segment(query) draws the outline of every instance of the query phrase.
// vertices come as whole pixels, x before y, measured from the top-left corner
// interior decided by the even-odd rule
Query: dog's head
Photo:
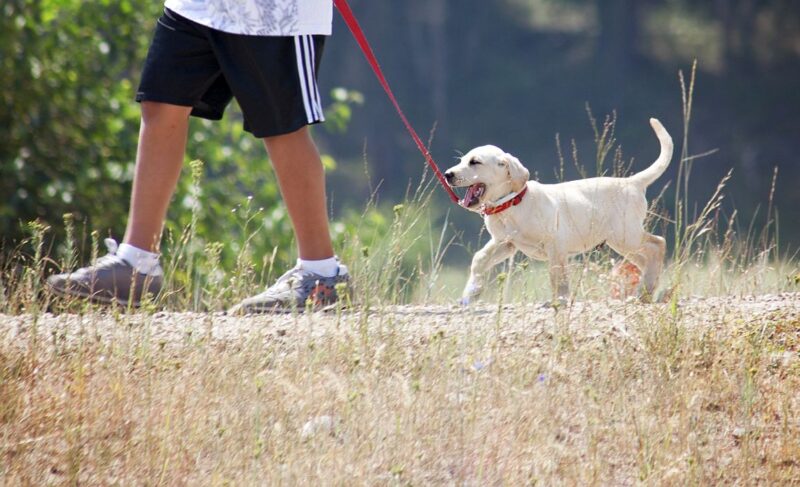
[[[466,195],[458,202],[461,206],[472,211],[479,211],[482,204],[496,200],[512,192],[518,192],[522,190],[529,178],[529,172],[520,162],[517,158],[495,146],[488,145],[474,148],[461,158],[459,164],[448,169],[445,173],[446,180],[453,188],[462,187],[467,187]]]

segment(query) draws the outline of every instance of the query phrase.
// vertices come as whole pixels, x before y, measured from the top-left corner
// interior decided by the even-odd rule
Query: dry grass
[[[235,319],[220,314],[104,313],[0,316],[0,473],[6,485],[91,484],[227,485],[302,484],[310,485],[551,484],[588,485],[673,484],[800,484],[800,293],[757,298],[716,298],[682,301],[678,306],[604,302],[580,303],[560,311],[530,306],[483,306],[466,311],[447,307],[393,307],[349,313]]]

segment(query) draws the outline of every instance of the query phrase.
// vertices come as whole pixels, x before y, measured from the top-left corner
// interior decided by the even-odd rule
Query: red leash
[[[363,32],[348,3],[347,0],[333,0],[334,4],[339,11],[362,51],[379,81],[395,108],[408,131],[430,167],[443,187],[448,193],[453,202],[458,202],[459,198],[448,184],[433,159],[429,152],[405,116],[398,103]]]

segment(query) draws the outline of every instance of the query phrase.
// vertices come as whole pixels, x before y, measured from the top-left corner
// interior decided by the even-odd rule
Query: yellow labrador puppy
[[[462,303],[467,304],[482,292],[487,270],[520,251],[532,258],[549,262],[551,287],[555,298],[564,298],[570,293],[566,276],[566,264],[569,256],[588,251],[605,242],[615,251],[635,264],[643,272],[637,293],[645,300],[651,298],[662,270],[667,245],[663,238],[646,232],[643,226],[647,212],[646,188],[662,175],[668,166],[673,155],[673,143],[669,134],[658,120],[651,118],[650,123],[660,142],[660,155],[650,167],[632,176],[623,178],[599,177],[554,184],[543,184],[529,180],[529,171],[513,156],[494,146],[483,146],[473,149],[461,158],[459,164],[447,170],[444,175],[451,187],[467,187],[466,194],[459,204],[482,215],[492,239],[473,257],[470,275],[462,296]]]

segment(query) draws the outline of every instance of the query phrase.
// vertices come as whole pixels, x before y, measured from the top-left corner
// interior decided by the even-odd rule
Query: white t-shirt
[[[165,7],[197,23],[228,33],[267,36],[288,36],[317,34],[330,35],[332,23],[332,0],[166,0]]]

